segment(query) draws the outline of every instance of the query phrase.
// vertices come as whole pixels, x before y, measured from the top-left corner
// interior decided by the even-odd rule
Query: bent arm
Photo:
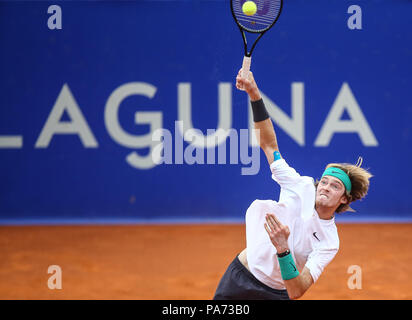
[[[252,107],[253,112],[254,124],[255,129],[257,129],[256,134],[258,143],[264,152],[270,165],[274,161],[274,157],[273,153],[279,150],[276,136],[272,121],[267,113],[258,88],[254,79],[252,71],[249,74],[248,80],[241,77],[241,69],[236,79],[236,86],[238,89],[243,88],[248,94],[251,101]]]
[[[264,226],[272,243],[276,247],[282,278],[286,287],[288,294],[291,299],[298,299],[305,293],[314,282],[309,269],[305,266],[300,274],[297,270],[291,253],[289,252],[288,239],[290,235],[289,227],[281,223],[274,214],[266,214],[266,222]],[[286,253],[281,257],[279,256],[283,253]]]
[[[301,273],[295,278],[288,280],[284,280],[284,283],[286,287],[288,294],[291,299],[297,299],[301,297],[309,288],[313,283],[313,280],[310,271],[307,267],[304,267]]]

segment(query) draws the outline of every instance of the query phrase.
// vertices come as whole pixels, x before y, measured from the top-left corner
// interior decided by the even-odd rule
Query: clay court
[[[221,276],[235,255],[245,247],[245,225],[144,225],[122,226],[26,226],[0,227],[0,299],[121,299],[158,300],[181,299],[211,299]],[[412,279],[408,276],[412,258],[412,224],[338,224],[341,246],[338,254],[319,279],[301,299],[412,299]],[[59,265],[62,270],[62,290],[49,290],[47,283],[50,276],[47,272],[49,265]],[[362,289],[349,289],[347,284],[350,276],[347,272],[350,265],[359,265],[362,271]]]

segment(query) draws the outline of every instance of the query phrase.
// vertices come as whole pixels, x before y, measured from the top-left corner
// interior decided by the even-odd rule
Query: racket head
[[[243,13],[242,8],[243,4],[248,0],[231,0],[231,10],[233,17],[240,29],[253,33],[263,33],[270,29],[277,21],[281,13],[283,5],[283,0],[254,0],[257,7],[257,11],[254,15],[250,16]]]

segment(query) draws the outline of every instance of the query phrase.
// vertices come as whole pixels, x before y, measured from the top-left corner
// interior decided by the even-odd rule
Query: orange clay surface
[[[211,299],[220,278],[237,253],[245,247],[245,225],[135,225],[131,226],[26,226],[0,227],[0,299],[168,299]],[[412,224],[338,224],[341,246],[337,255],[318,280],[301,299],[412,299],[412,278],[409,273],[412,260]],[[48,289],[48,279],[53,275],[47,273],[49,265],[59,265],[62,271],[62,290],[52,290]],[[362,289],[348,289],[350,275],[347,269],[353,265],[360,266]]]

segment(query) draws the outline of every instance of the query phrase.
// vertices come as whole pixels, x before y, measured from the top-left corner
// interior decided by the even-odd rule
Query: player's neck
[[[321,206],[315,205],[315,209],[318,214],[319,218],[325,220],[330,220],[334,217],[335,209],[332,209],[328,207]]]

